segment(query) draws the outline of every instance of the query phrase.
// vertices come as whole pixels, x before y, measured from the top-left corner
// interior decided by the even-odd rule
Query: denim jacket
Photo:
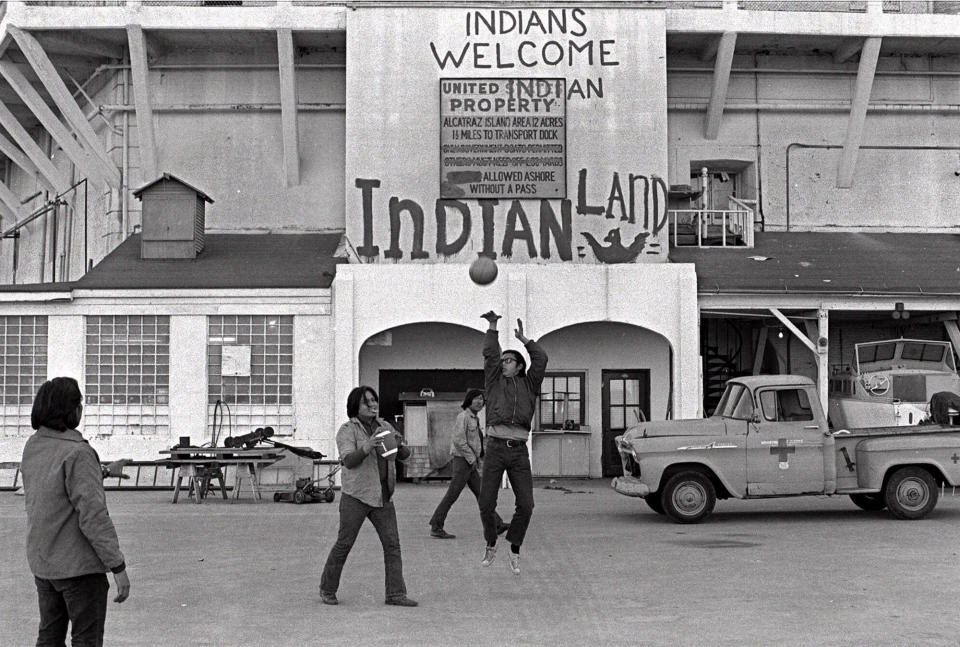
[[[363,458],[360,464],[352,468],[345,465],[342,471],[341,483],[342,493],[349,495],[372,507],[382,507],[384,503],[376,452],[372,452]],[[352,418],[340,427],[336,435],[338,452],[342,462],[344,457],[359,449],[361,445],[369,436],[362,423],[356,418]],[[388,483],[392,488],[396,478],[395,460],[387,460]],[[380,418],[376,418],[374,428],[376,433],[383,429],[395,430],[389,423]],[[407,446],[400,446],[397,455],[397,460],[405,460],[411,452]]]
[[[124,557],[120,550],[117,534],[107,511],[99,456],[77,430],[58,431],[42,427],[28,439],[24,449],[21,466],[24,487],[28,529],[27,540],[27,554],[29,567],[35,576],[44,579],[62,579],[110,571],[116,573],[124,570]]]

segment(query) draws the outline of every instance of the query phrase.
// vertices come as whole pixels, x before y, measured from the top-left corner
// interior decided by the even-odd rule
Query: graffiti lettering
[[[600,262],[609,263],[633,262],[646,246],[647,237],[657,235],[666,225],[666,183],[657,176],[628,174],[625,184],[618,173],[613,174],[605,206],[588,204],[587,169],[578,171],[577,215],[616,219],[620,222],[639,225],[642,212],[642,230],[635,234],[629,247],[623,244],[619,227],[610,230],[601,242],[588,232],[580,231]],[[574,229],[572,220],[573,204],[569,199],[559,200],[559,220],[554,200],[539,199],[539,238],[520,199],[511,200],[505,214],[500,216],[503,229],[501,244],[496,252],[497,208],[501,201],[493,199],[478,199],[482,224],[480,254],[496,259],[498,255],[514,257],[517,243],[529,258],[551,259],[555,252],[560,261],[572,261]],[[417,201],[391,196],[387,202],[390,246],[382,252],[385,258],[398,260],[405,256],[400,246],[403,226],[413,226],[409,259],[414,260],[429,258],[430,254],[424,248],[424,209]],[[436,233],[435,254],[444,257],[455,256],[466,248],[471,236],[473,217],[468,202],[452,199],[437,199],[435,205]],[[380,248],[374,244],[374,189],[381,187],[380,179],[355,178],[355,186],[360,190],[363,228],[362,243],[356,250],[361,257],[372,260],[380,256]],[[452,231],[449,220],[459,215],[459,233],[451,240]],[[516,172],[504,173],[496,179],[517,183]],[[649,253],[660,253],[651,251],[659,245],[651,244]]]

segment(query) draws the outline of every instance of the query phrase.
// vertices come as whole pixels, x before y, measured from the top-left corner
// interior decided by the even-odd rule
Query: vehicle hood
[[[724,419],[716,416],[705,419],[695,419],[668,421],[644,422],[628,429],[623,435],[624,440],[631,440],[640,438],[661,437],[712,436],[722,436],[726,434],[726,427]]]

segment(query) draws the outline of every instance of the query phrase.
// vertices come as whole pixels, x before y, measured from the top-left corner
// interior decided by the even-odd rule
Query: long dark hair
[[[371,386],[361,385],[353,389],[348,396],[346,405],[348,418],[353,418],[357,417],[359,411],[359,407],[362,400],[368,392],[372,395],[375,401],[379,402],[379,398],[375,390]]]
[[[472,403],[475,398],[479,396],[484,396],[484,391],[481,389],[473,388],[468,390],[461,405],[461,409],[467,409]]]
[[[82,395],[76,380],[70,377],[56,377],[42,384],[34,400],[31,415],[31,427],[36,430],[43,426],[60,431],[68,429],[74,429],[79,425],[81,414],[78,410],[78,405],[82,404]]]

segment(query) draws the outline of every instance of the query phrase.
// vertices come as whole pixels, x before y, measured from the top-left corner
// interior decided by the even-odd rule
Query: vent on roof
[[[132,193],[142,201],[141,250],[141,259],[193,259],[203,251],[204,243],[205,203],[214,201],[206,194],[169,173],[164,173],[161,177],[137,189]]]

